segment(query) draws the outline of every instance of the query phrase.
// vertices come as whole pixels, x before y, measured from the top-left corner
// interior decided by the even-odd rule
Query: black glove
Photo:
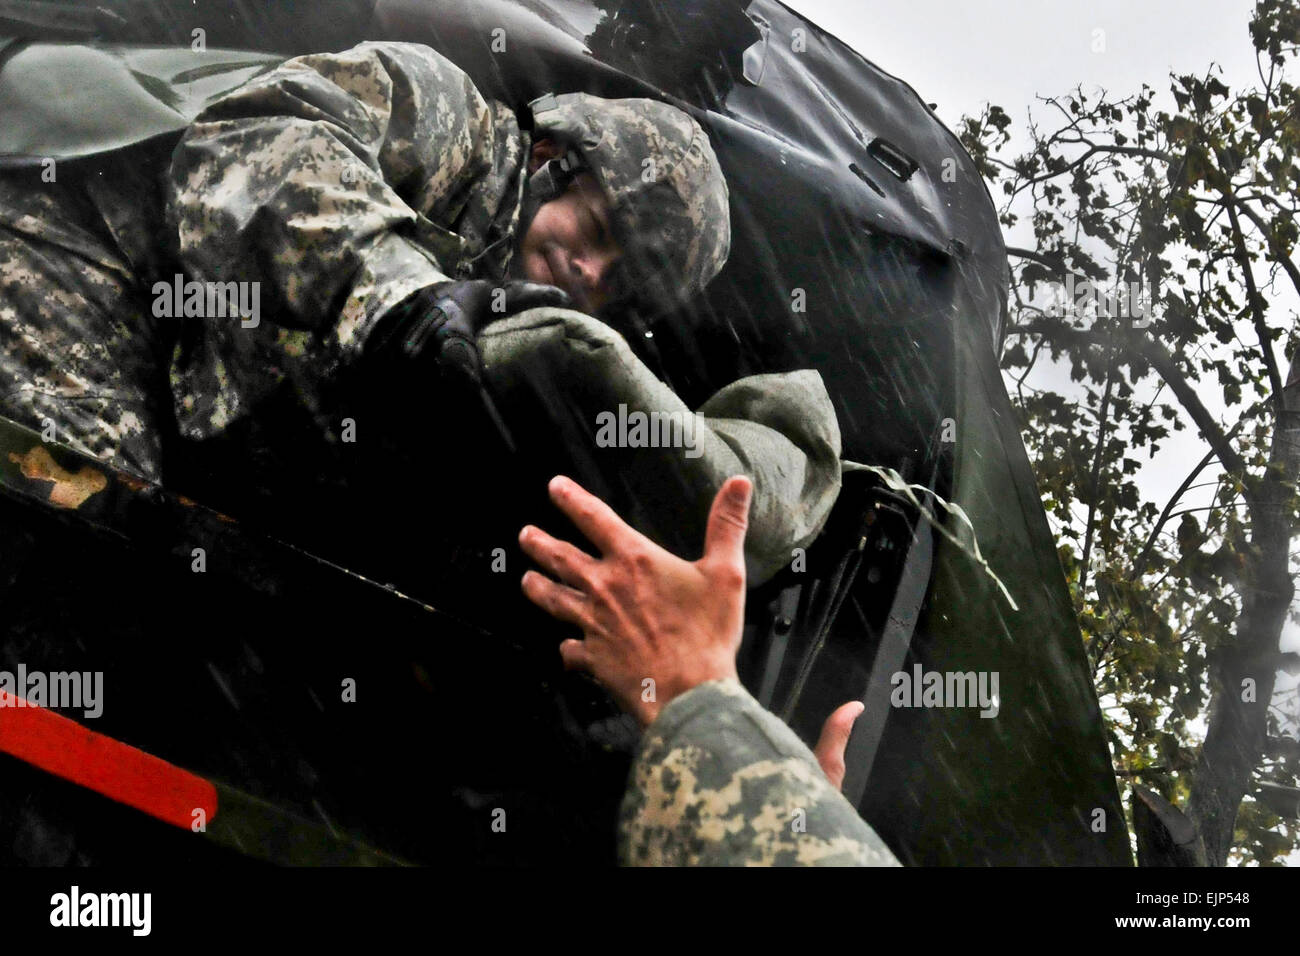
[[[515,279],[497,287],[485,280],[463,280],[439,283],[419,289],[384,314],[368,338],[365,349],[367,360],[374,356],[382,360],[432,366],[478,384],[482,377],[482,361],[477,345],[477,334],[489,323],[532,308],[569,306],[570,300],[567,294],[557,287]]]

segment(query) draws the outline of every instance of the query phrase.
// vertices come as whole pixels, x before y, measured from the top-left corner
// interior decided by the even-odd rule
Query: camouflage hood
[[[549,135],[577,150],[605,192],[611,204],[614,234],[626,252],[626,271],[622,280],[635,304],[651,315],[684,303],[703,290],[725,264],[731,246],[727,182],[703,128],[685,112],[655,100],[635,98],[612,100],[581,93],[547,94],[531,103],[535,136]]]

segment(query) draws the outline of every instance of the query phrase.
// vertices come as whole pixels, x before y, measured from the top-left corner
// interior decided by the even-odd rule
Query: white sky
[[[1254,0],[1032,0],[934,0],[917,4],[884,3],[879,0],[785,0],[791,6],[862,53],[867,59],[911,85],[951,129],[963,115],[978,113],[987,102],[997,103],[1022,129],[1026,108],[1036,105],[1035,96],[1061,93],[1081,83],[1087,93],[1100,86],[1119,98],[1139,89],[1144,82],[1165,94],[1170,71],[1202,74],[1212,61],[1220,65],[1224,81],[1233,89],[1258,83],[1253,45],[1246,30]],[[1190,429],[1166,440],[1155,460],[1139,475],[1144,494],[1161,506],[1207,449]],[[1300,650],[1300,626],[1290,622],[1284,631],[1283,648]],[[1212,486],[1188,493],[1181,507],[1209,504]],[[1201,396],[1212,411],[1224,409],[1218,388],[1207,384]],[[1211,466],[1197,481],[1210,481],[1218,472]],[[1015,243],[1032,246],[1032,237],[1016,236]]]
[[[1221,79],[1233,90],[1259,83],[1254,52],[1247,28],[1255,0],[927,0],[915,4],[876,0],[784,0],[787,4],[862,53],[868,60],[911,85],[951,129],[963,115],[976,115],[987,102],[1001,106],[1020,127],[1036,96],[1060,94],[1081,83],[1088,94],[1101,87],[1118,98],[1138,91],[1144,82],[1165,95],[1170,72],[1203,74],[1212,61],[1222,67]],[[1190,429],[1164,442],[1161,453],[1138,476],[1144,495],[1161,506],[1207,449]],[[1291,620],[1283,629],[1282,650],[1300,650],[1300,626]],[[1213,412],[1225,409],[1217,387],[1205,383],[1200,395]],[[1208,504],[1212,487],[1188,495],[1180,507]],[[1293,686],[1298,679],[1280,674],[1278,690]],[[1015,236],[1015,242],[1032,247],[1032,237]],[[1218,472],[1208,468],[1197,481],[1212,479]],[[1286,295],[1286,308],[1297,309],[1294,297]]]
[[[1165,90],[1168,71],[1201,72],[1212,60],[1222,64],[1229,87],[1255,78],[1255,64],[1247,27],[1254,0],[931,0],[908,4],[875,0],[785,0],[789,5],[848,44],[877,65],[913,86],[951,128],[962,114],[977,112],[984,102],[995,102],[1017,118],[1037,95],[1061,92],[1077,83],[1103,87],[1117,94],[1137,90],[1142,82]],[[1094,30],[1104,30],[1105,52],[1093,53]]]

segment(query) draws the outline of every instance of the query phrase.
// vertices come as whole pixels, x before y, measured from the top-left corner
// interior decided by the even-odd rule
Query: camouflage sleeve
[[[807,546],[819,533],[841,488],[840,435],[836,417],[820,375],[814,370],[746,377],[723,388],[694,412],[634,355],[621,335],[596,319],[568,310],[538,309],[487,326],[480,339],[489,381],[507,408],[544,408],[558,445],[573,451],[571,476],[608,500],[631,525],[677,554],[699,548],[713,496],[728,476],[743,473],[753,479],[755,489],[746,541],[747,574],[751,587],[766,581],[791,559],[792,548]],[[640,448],[623,425],[644,416]]]
[[[819,372],[809,369],[785,373],[748,376],[720,389],[696,411],[734,457],[734,462],[724,458],[718,462],[727,473],[717,473],[717,488],[730,474],[745,473],[756,485],[771,490],[759,508],[750,511],[759,519],[750,532],[754,538],[747,569],[752,585],[764,582],[792,560],[793,548],[807,548],[820,532],[839,493],[842,479],[840,434],[836,415]]]
[[[201,337],[183,343],[173,367],[173,386],[184,432],[199,439],[216,432],[296,366],[308,366],[307,377],[327,378],[333,368],[355,357],[376,317],[414,290],[452,275],[480,245],[492,211],[480,209],[511,138],[515,162],[521,149],[515,115],[500,104],[486,102],[461,70],[428,47],[401,43],[364,43],[341,53],[299,56],[206,107],[184,134],[172,157],[168,204],[187,281],[248,283],[256,289],[261,321],[252,326],[222,319],[205,321]]]
[[[826,779],[813,754],[784,723],[763,708],[735,681],[707,682],[670,701],[646,731],[632,771],[620,815],[619,852],[623,865],[685,865],[898,866],[898,861],[885,844]]]

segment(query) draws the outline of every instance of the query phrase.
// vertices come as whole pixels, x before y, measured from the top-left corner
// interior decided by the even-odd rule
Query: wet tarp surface
[[[742,669],[747,683],[809,741],[833,706],[855,696],[869,701],[849,752],[851,792],[863,813],[905,862],[928,864],[1129,863],[1130,854],[1095,695],[1059,563],[996,363],[1006,300],[1004,251],[991,200],[969,158],[912,90],[777,2],[423,2],[251,4],[121,3],[118,18],[94,21],[95,43],[71,48],[79,27],[0,23],[0,32],[28,38],[0,49],[0,110],[0,164],[57,156],[92,165],[102,150],[174,133],[208,100],[279,57],[383,38],[428,43],[465,69],[484,92],[518,106],[547,90],[654,96],[684,105],[708,128],[731,188],[733,240],[730,262],[694,309],[662,318],[633,349],[692,405],[741,375],[810,367],[820,370],[838,411],[846,459],[888,466],[965,508],[982,552],[1019,605],[1015,611],[965,553],[909,517],[862,523],[884,501],[875,485],[853,478],[811,560],[822,589],[838,590],[837,612],[817,635],[785,616],[812,583],[791,572],[752,594]],[[247,595],[216,574],[197,583],[178,563],[110,535],[71,570],[57,558],[84,533],[61,524],[66,540],[41,532],[43,517],[8,505],[5,512],[28,546],[9,571],[4,660],[93,656],[141,705],[97,728],[416,861],[457,859],[534,864],[612,860],[612,818],[636,734],[600,693],[556,667],[553,631],[511,593],[518,575],[491,587],[466,570],[491,540],[472,519],[433,554],[396,531],[343,531],[346,520],[293,529],[311,547],[462,616],[433,622],[363,596],[311,591],[312,571],[286,565],[284,587]],[[5,833],[25,858],[114,857],[94,820],[118,812],[15,768],[19,826]],[[888,705],[890,674],[920,669],[998,674],[998,712]],[[364,714],[336,705],[338,677],[358,672],[380,693]],[[183,474],[184,491],[228,490],[239,469],[211,463]],[[490,493],[511,496],[510,520],[540,514],[539,495],[498,482]],[[516,811],[506,840],[488,829],[488,813],[497,806]],[[152,824],[133,824],[151,847],[171,846]],[[211,501],[239,517],[242,499]],[[204,30],[207,51],[191,50],[194,29]],[[853,551],[856,575],[835,576]]]

